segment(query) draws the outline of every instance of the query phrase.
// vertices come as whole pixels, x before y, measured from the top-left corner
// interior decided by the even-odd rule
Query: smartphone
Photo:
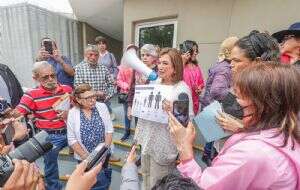
[[[187,127],[189,120],[189,101],[187,100],[177,100],[173,102],[173,114],[180,123],[185,127]]]
[[[53,50],[52,41],[43,41],[43,44],[45,48],[45,52],[46,51],[50,54],[52,55],[53,54]]]
[[[105,162],[102,164],[104,165],[108,164],[108,160],[109,156],[108,156],[110,152],[108,147],[104,145],[100,145],[102,146],[97,146],[93,152],[89,154],[89,155],[86,159],[87,163],[87,167],[86,167],[85,171],[89,171],[91,169],[95,166],[98,165],[101,161]]]
[[[15,133],[14,126],[13,128],[12,123],[8,123],[10,124],[6,124],[8,125],[3,129],[1,134],[4,142],[5,144],[6,145],[12,144],[10,143],[14,140],[13,139]]]

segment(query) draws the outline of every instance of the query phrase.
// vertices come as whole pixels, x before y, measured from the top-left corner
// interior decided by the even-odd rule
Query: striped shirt
[[[30,90],[25,93],[21,99],[17,109],[21,114],[25,115],[33,113],[35,120],[35,127],[42,129],[58,129],[62,128],[66,126],[65,121],[57,116],[57,112],[51,107],[60,97],[66,93],[72,93],[72,88],[66,85],[58,85],[55,93],[48,91],[41,86],[37,88]]]

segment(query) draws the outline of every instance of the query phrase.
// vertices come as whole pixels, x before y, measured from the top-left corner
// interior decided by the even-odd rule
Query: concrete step
[[[132,147],[131,146],[128,142],[127,144],[127,141],[123,142],[119,140],[113,140],[113,143],[118,146],[122,146],[128,148]],[[124,132],[125,129],[124,126],[120,125],[114,125],[115,132]],[[203,152],[204,148],[202,145],[196,145],[195,143],[194,148],[195,150]],[[131,133],[134,133],[135,132],[135,128],[131,128],[130,131],[131,129]],[[131,136],[132,139],[132,134]],[[130,139],[129,140],[130,142]],[[132,140],[131,141],[132,143]]]

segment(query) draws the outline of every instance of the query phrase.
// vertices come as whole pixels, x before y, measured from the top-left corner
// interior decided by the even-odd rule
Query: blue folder
[[[215,101],[211,103],[211,104],[204,108],[204,110],[194,117],[193,122],[197,132],[196,144],[199,144],[204,145],[209,142],[211,142],[222,139],[222,138],[230,136],[231,134],[223,129],[217,122],[215,117],[219,114],[217,113],[222,111],[222,107],[220,103],[217,101]]]

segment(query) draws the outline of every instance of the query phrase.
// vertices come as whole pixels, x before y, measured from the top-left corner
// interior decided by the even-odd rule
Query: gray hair
[[[86,52],[90,51],[97,52],[98,54],[99,50],[98,47],[95,45],[88,44],[87,47],[86,47],[84,52],[86,53]]]
[[[38,62],[35,62],[32,70],[33,77],[38,77],[39,73],[41,68],[50,67],[54,72],[54,70],[53,66],[46,61],[42,61]]]
[[[156,58],[158,58],[158,48],[156,47],[152,44],[147,44],[143,45],[140,51],[141,51],[141,53],[149,54],[150,55]]]

